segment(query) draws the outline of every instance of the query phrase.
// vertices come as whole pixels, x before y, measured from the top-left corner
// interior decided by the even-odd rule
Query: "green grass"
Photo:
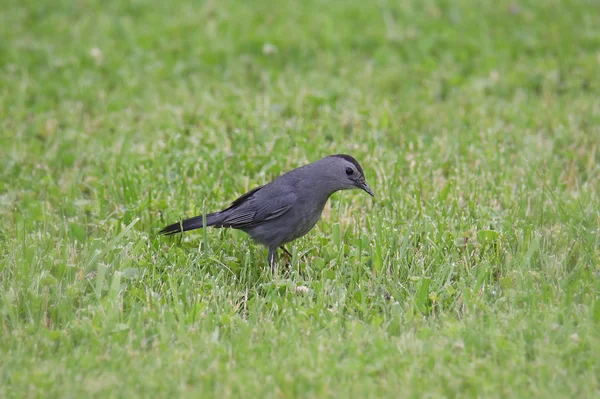
[[[0,397],[251,397],[524,397],[599,397],[600,393],[600,5],[592,0],[548,1],[277,1],[25,1],[7,0],[0,13]],[[206,230],[171,239],[156,236],[166,223],[223,207],[242,193],[304,163],[339,152],[352,154],[361,162],[376,199],[357,191],[334,194],[317,228],[290,246],[295,255],[289,273],[272,274],[266,266],[266,250],[236,231]]]

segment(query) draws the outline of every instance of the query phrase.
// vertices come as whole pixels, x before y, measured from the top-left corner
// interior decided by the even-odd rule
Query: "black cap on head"
[[[337,155],[332,155],[332,157],[336,157],[341,158],[353,164],[360,173],[362,175],[364,175],[363,169],[355,158],[349,155],[345,154],[335,154]]]

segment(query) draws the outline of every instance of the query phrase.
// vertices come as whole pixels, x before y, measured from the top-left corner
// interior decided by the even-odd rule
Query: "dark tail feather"
[[[160,230],[159,234],[166,235],[171,235],[185,231],[194,230],[194,229],[203,228],[203,216],[196,216],[167,226],[161,230]],[[219,220],[219,213],[206,214],[206,227],[214,226],[218,224]]]

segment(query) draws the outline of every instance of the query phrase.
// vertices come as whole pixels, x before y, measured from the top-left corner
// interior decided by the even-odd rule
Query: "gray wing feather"
[[[255,212],[248,212],[244,213],[232,213],[222,221],[223,225],[230,227],[235,227],[244,225],[252,222]]]
[[[261,196],[256,194],[245,201],[237,207],[230,208],[227,216],[223,219],[222,224],[225,227],[240,228],[251,227],[266,221],[274,219],[283,215],[290,210],[296,201],[296,196],[289,192],[284,195],[274,196]]]
[[[264,221],[274,219],[282,215],[288,211],[291,207],[293,205],[286,205],[288,206],[284,206],[274,211],[267,215],[263,218]]]

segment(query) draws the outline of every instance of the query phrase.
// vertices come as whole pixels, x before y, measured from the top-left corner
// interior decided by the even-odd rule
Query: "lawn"
[[[600,5],[594,0],[457,1],[296,1],[6,0],[0,15],[0,397],[328,398],[369,397],[592,398],[600,396]],[[358,190],[334,194],[315,230],[290,245],[291,264],[272,273],[267,266],[267,251],[239,231],[208,229],[165,238],[156,233],[168,223],[225,207],[236,197],[290,169],[335,153],[349,153],[361,162],[375,199]]]

